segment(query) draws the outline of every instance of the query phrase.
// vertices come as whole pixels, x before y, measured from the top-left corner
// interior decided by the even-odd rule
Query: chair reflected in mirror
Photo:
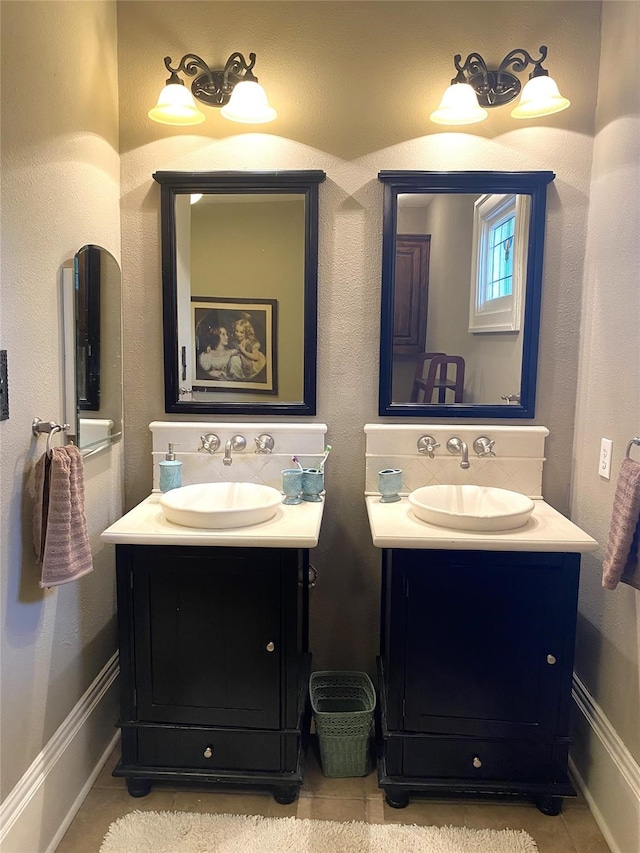
[[[410,403],[426,404],[463,403],[465,363],[461,356],[451,356],[441,352],[421,353],[417,358]],[[447,392],[452,392],[454,398],[447,398]],[[437,400],[433,400],[434,392],[437,392]]]

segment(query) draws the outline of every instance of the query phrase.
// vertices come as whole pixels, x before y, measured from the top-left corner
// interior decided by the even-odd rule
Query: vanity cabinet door
[[[404,716],[402,728],[407,731],[528,740],[568,734],[569,709],[566,697],[570,696],[578,575],[577,555],[485,552],[422,552],[394,551],[393,569],[403,571],[405,587],[404,616],[405,627]]]
[[[284,653],[281,628],[282,575],[280,554],[277,550],[259,549],[144,547],[144,565],[136,565],[132,573],[133,585],[137,718],[141,721],[269,729],[280,728],[281,663]]]

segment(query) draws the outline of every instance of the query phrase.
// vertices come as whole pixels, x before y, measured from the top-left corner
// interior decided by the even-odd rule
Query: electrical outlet
[[[598,468],[600,476],[608,480],[611,478],[611,461],[613,440],[602,437],[601,442],[600,454]]]

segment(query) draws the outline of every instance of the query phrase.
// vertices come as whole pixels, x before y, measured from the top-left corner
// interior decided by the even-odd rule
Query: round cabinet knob
[[[269,642],[266,646],[266,650],[269,652],[273,652],[275,649],[275,645],[273,642]]]
[[[550,665],[554,665],[557,661],[556,657],[552,654],[548,654],[546,658],[548,664]]]
[[[479,768],[482,766],[482,762],[480,758],[478,756],[474,756],[472,762],[474,768]]]
[[[207,746],[203,753],[204,757],[208,759],[212,757],[213,753],[211,746]]]

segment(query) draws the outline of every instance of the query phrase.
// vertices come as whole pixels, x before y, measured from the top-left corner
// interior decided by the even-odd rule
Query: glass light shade
[[[274,120],[277,116],[277,112],[269,105],[265,91],[257,81],[243,80],[235,85],[229,101],[221,110],[222,116],[230,120],[243,123],[265,123]]]
[[[160,93],[156,106],[148,112],[148,117],[157,122],[165,124],[185,126],[199,124],[205,120],[205,114],[199,110],[189,89],[184,84],[172,83],[165,86]]]
[[[437,110],[430,114],[430,120],[438,124],[449,125],[463,125],[475,123],[483,120],[488,116],[488,112],[479,105],[475,91],[470,84],[462,83],[454,83],[445,90],[440,104]]]
[[[551,77],[545,75],[530,78],[522,90],[519,103],[511,112],[511,117],[521,119],[540,117],[562,111],[570,106],[570,101],[561,95],[555,82]]]

